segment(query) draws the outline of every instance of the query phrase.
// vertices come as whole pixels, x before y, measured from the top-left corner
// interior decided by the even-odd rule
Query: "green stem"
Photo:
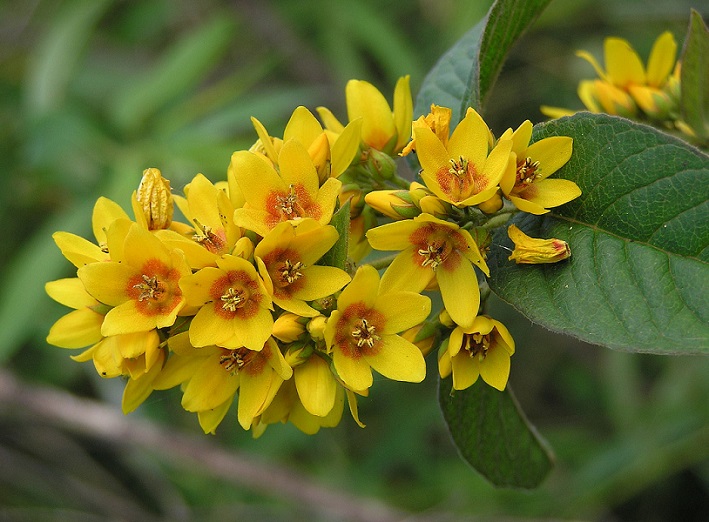
[[[394,254],[374,260],[368,263],[376,269],[378,270],[386,268],[391,264],[398,254]]]

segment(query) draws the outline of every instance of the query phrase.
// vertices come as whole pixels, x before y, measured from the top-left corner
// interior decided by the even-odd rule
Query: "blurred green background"
[[[64,229],[89,237],[91,208],[100,194],[126,206],[144,168],[158,166],[178,190],[200,171],[213,181],[224,179],[231,153],[256,140],[248,116],[256,116],[277,136],[296,105],[327,106],[344,118],[344,85],[350,77],[372,81],[390,98],[397,77],[410,73],[414,94],[436,59],[486,12],[490,1],[448,0],[357,0],[339,1],[178,0],[0,1],[0,219],[6,230],[0,249],[0,364],[29,386],[49,386],[106,403],[119,412],[122,382],[100,380],[91,364],[79,365],[68,358],[73,352],[48,346],[44,339],[51,324],[67,310],[44,295],[43,282],[74,274],[51,240],[51,232]],[[303,473],[319,484],[411,513],[407,520],[588,520],[619,521],[709,521],[709,362],[703,358],[671,358],[614,352],[541,331],[498,301],[491,302],[491,313],[507,323],[518,344],[510,381],[527,415],[557,452],[557,466],[540,489],[529,492],[495,490],[458,459],[437,409],[435,363],[422,386],[377,380],[370,398],[361,401],[362,430],[345,415],[340,426],[308,437],[289,425],[271,427],[259,441],[240,430],[232,414],[209,440],[275,466]],[[60,427],[0,401],[0,520],[330,520],[317,507],[284,499],[275,491],[233,486],[203,470],[177,469],[150,452],[107,443]],[[590,67],[572,53],[582,47],[600,58],[603,36],[622,35],[646,58],[655,37],[668,28],[682,45],[691,2],[556,0],[512,53],[486,107],[486,119],[497,134],[527,119],[542,121],[539,104],[581,108],[574,92],[579,79],[594,76]],[[196,418],[180,409],[178,392],[155,393],[131,417],[146,419],[172,431],[200,435]]]

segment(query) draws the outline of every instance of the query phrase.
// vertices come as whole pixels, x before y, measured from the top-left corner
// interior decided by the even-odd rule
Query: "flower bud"
[[[299,337],[305,333],[306,329],[303,318],[295,314],[288,312],[283,313],[274,321],[272,335],[277,339],[285,343],[295,342]]]
[[[545,239],[533,238],[527,235],[514,225],[510,225],[508,229],[508,235],[515,245],[514,250],[508,259],[513,260],[518,264],[535,264],[554,263],[569,258],[571,253],[568,243],[564,241],[555,238],[549,239]]]
[[[493,214],[501,209],[503,205],[502,195],[500,190],[497,190],[493,196],[489,199],[479,204],[478,207],[483,213],[488,214]]]
[[[449,216],[451,207],[449,203],[443,201],[437,197],[432,195],[423,196],[419,201],[419,205],[423,213],[430,214],[440,219],[444,219]]]
[[[409,191],[405,190],[378,190],[368,193],[365,197],[365,202],[374,209],[386,216],[395,220],[406,219],[410,219],[418,215],[421,211],[412,203]]]
[[[396,172],[396,164],[393,158],[387,154],[378,150],[371,148],[368,152],[366,159],[366,167],[368,172],[376,179],[392,179]]]
[[[629,88],[630,93],[634,100],[641,110],[651,118],[657,120],[666,120],[676,108],[674,101],[668,92],[650,87],[637,85],[631,85]]]
[[[168,229],[172,221],[173,211],[173,199],[170,189],[170,183],[168,179],[163,178],[159,169],[155,168],[144,169],[143,175],[136,194],[136,199],[146,219],[148,230]]]
[[[324,332],[327,320],[324,315],[318,315],[308,321],[306,328],[309,333],[314,340],[324,340]]]
[[[330,177],[331,157],[331,153],[329,141],[326,134],[323,132],[309,145],[308,152],[314,165],[318,174],[319,181],[321,185]]]

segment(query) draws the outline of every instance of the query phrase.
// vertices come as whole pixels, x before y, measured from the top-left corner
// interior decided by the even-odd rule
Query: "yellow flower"
[[[264,152],[274,165],[279,165],[280,146],[285,142],[294,139],[300,142],[307,150],[317,171],[320,182],[324,183],[327,178],[340,176],[351,163],[359,149],[359,141],[362,123],[360,118],[352,121],[336,135],[330,133],[332,140],[311,112],[303,106],[299,106],[294,111],[285,128],[282,140],[270,137],[264,126],[257,119],[251,118],[256,130],[261,144],[264,144]]]
[[[568,179],[547,179],[571,158],[573,142],[571,137],[559,136],[546,138],[529,145],[533,127],[530,121],[526,120],[513,132],[509,128],[501,137],[511,139],[513,144],[510,163],[500,184],[503,194],[520,210],[538,215],[548,212],[548,208],[559,206],[576,198],[582,193],[577,185]]]
[[[328,266],[320,266],[315,264],[338,240],[337,230],[331,225],[322,226],[315,220],[305,218],[295,228],[290,222],[280,223],[266,235],[256,247],[254,254],[262,277],[270,284],[274,303],[286,310],[305,317],[313,317],[320,313],[305,302],[326,297],[339,290],[350,281],[350,276],[339,268]]]
[[[125,240],[114,249],[109,238],[109,249],[111,261],[89,264],[80,268],[77,275],[84,285],[88,293],[104,304],[114,307],[106,314],[101,331],[104,336],[147,331],[152,329],[171,326],[185,303],[178,281],[181,277],[192,273],[181,251],[169,249],[147,230],[134,223],[129,225]],[[126,220],[117,220],[109,231],[122,227]]]
[[[173,196],[177,206],[193,226],[189,236],[184,235],[172,230],[156,231],[156,236],[170,248],[175,248],[183,251],[190,266],[195,269],[216,265],[216,259],[225,254],[240,255],[248,258],[254,249],[249,239],[242,237],[241,230],[233,221],[234,207],[226,192],[218,188],[202,174],[198,174],[185,188],[186,197]]]
[[[112,378],[128,374],[132,379],[137,379],[150,371],[157,364],[161,366],[163,352],[159,349],[160,341],[157,331],[154,329],[149,331],[115,335],[103,338],[102,340],[80,354],[71,358],[79,363],[92,360],[99,375],[106,378]]]
[[[367,236],[372,247],[378,250],[401,250],[382,277],[382,287],[385,291],[394,290],[402,290],[420,292],[435,279],[440,289],[445,307],[458,324],[469,326],[477,314],[480,302],[479,288],[473,264],[479,267],[488,276],[489,270],[476,244],[468,231],[456,225],[436,218],[427,214],[422,214],[412,220],[400,221],[383,225],[368,231]]]
[[[361,141],[366,145],[374,149],[393,155],[401,151],[408,141],[411,135],[411,124],[413,116],[413,103],[409,83],[409,76],[404,76],[397,81],[394,93],[393,112],[386,99],[378,89],[368,82],[360,80],[350,80],[346,86],[346,99],[349,122],[362,118],[361,135]],[[342,124],[335,118],[329,110],[323,107],[318,107],[318,112],[327,128],[336,134],[340,133],[343,128]]]
[[[554,263],[571,257],[571,252],[568,243],[562,240],[556,239],[541,239],[529,237],[517,227],[511,224],[508,229],[508,234],[516,246],[508,259],[513,260],[518,264],[533,264]]]
[[[434,134],[438,137],[445,147],[447,148],[450,131],[450,122],[452,115],[452,109],[432,104],[430,108],[430,113],[415,120],[412,125],[412,129],[421,128],[428,128],[432,130]],[[401,156],[405,156],[414,151],[415,151],[415,139],[412,139],[400,153]]]
[[[500,139],[489,153],[489,129],[478,113],[472,109],[468,109],[467,114],[454,130],[447,145],[428,127],[418,127],[414,129],[418,159],[423,170],[421,176],[428,188],[441,199],[459,207],[476,205],[493,197],[508,164],[512,141],[508,139]]]
[[[359,267],[352,281],[342,292],[337,301],[337,310],[332,312],[325,329],[325,339],[331,354],[335,370],[346,386],[354,390],[364,390],[369,388],[373,383],[372,368],[389,379],[412,382],[421,382],[425,376],[425,362],[420,350],[415,345],[396,334],[423,322],[430,312],[430,300],[426,297],[410,292],[380,292],[380,278],[378,273],[370,264]]]
[[[206,267],[191,275],[187,275],[180,280],[180,287],[188,304],[199,308],[189,327],[190,342],[197,347],[215,345],[230,348],[246,347],[253,350],[260,350],[271,334],[273,323],[271,298],[264,284],[252,264],[239,257],[226,255],[216,260],[218,268]]]
[[[86,292],[84,285],[78,278],[69,278],[46,283],[45,288],[48,295],[56,301],[73,309],[73,310],[56,321],[50,329],[47,339],[47,343],[64,348],[82,348],[99,342],[103,337],[101,333],[101,327],[107,307]]]
[[[506,327],[500,322],[485,316],[478,316],[470,327],[464,328],[457,326],[450,335],[447,345],[443,345],[439,360],[439,374],[444,378],[453,373],[453,389],[458,390],[463,390],[473,385],[480,375],[486,383],[501,391],[505,388],[510,373],[510,358],[515,352],[514,342]]]
[[[309,216],[322,224],[328,224],[332,216],[338,194],[342,184],[336,179],[329,177],[321,187],[316,170],[307,151],[299,141],[292,139],[283,144],[279,156],[279,174],[272,165],[254,153],[246,151],[236,151],[232,157],[235,178],[246,200],[246,205],[234,211],[234,222],[238,225],[264,236],[280,222],[291,220],[296,221]]]
[[[198,413],[200,424],[206,433],[213,433],[227,412],[238,389],[239,392],[238,419],[243,429],[249,429],[254,418],[262,413],[270,403],[284,380],[292,377],[292,370],[285,361],[275,341],[270,337],[258,352],[244,348],[230,349],[213,346],[195,348],[190,344],[186,332],[170,338],[169,345],[172,355],[154,383],[154,389],[166,389],[183,384],[182,406],[185,410]]]

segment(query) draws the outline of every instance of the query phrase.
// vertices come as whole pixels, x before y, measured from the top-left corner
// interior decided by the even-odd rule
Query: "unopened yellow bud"
[[[634,100],[641,110],[651,118],[657,120],[666,120],[676,108],[674,101],[668,92],[648,86],[630,85],[629,90]]]
[[[439,322],[443,325],[448,328],[452,328],[456,325],[455,324],[451,317],[449,313],[446,309],[443,309],[439,314]]]
[[[172,221],[173,211],[173,197],[170,190],[170,182],[162,176],[160,170],[156,168],[147,168],[144,172],[136,194],[136,199],[146,219],[147,225],[149,230],[165,229],[169,227]]]
[[[285,343],[295,342],[299,337],[305,333],[306,329],[303,318],[295,314],[289,312],[285,312],[278,317],[274,322],[273,326],[272,335],[277,339]]]
[[[500,190],[497,190],[493,196],[489,199],[479,204],[478,207],[480,210],[486,214],[492,214],[498,211],[502,208],[503,204],[502,196]]]
[[[405,190],[378,190],[368,193],[365,197],[365,202],[374,209],[386,216],[395,220],[406,219],[411,219],[422,212],[412,203],[409,191]]]
[[[409,329],[400,334],[402,337],[418,347],[424,356],[431,352],[435,340],[437,336],[437,328],[435,322],[426,322]]]
[[[432,193],[426,186],[414,181],[415,182],[411,182],[409,189],[409,196],[413,204],[417,206],[419,202],[423,197],[432,195]]]
[[[311,336],[315,340],[324,340],[324,332],[327,320],[324,315],[318,315],[308,321],[307,325],[307,329]]]
[[[310,156],[318,174],[319,181],[321,185],[330,177],[331,163],[331,153],[329,141],[326,134],[323,131],[311,144],[308,149],[308,152]]]
[[[449,214],[451,209],[449,204],[432,195],[423,196],[419,201],[419,206],[422,212],[432,215],[440,219],[445,219]]]
[[[631,96],[625,91],[608,82],[599,79],[591,81],[584,81],[580,82],[578,94],[580,98],[589,109],[594,112],[603,112],[614,115],[618,115],[626,117],[634,117],[637,112],[637,107]]]
[[[549,239],[545,239],[533,238],[527,235],[514,225],[510,225],[508,229],[508,235],[515,245],[514,250],[508,259],[513,260],[518,264],[535,264],[554,263],[569,258],[571,253],[568,243],[564,241],[555,238]]]

